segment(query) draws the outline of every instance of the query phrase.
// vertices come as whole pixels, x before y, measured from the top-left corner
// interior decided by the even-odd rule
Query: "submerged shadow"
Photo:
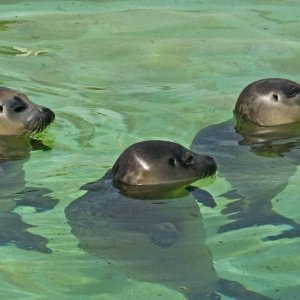
[[[51,191],[47,189],[39,189],[26,187],[25,174],[23,167],[24,163],[29,159],[31,150],[48,150],[49,148],[44,145],[40,141],[26,138],[19,136],[0,136],[0,246],[11,243],[22,249],[40,251],[38,252],[49,253],[52,251],[46,246],[48,240],[44,237],[28,232],[27,229],[34,226],[24,222],[19,214],[12,211],[18,206],[29,206],[34,208],[37,213],[51,209],[57,204],[58,200],[54,199],[48,195]]]
[[[187,299],[221,299],[220,293],[241,299],[270,299],[256,293],[248,291],[238,283],[219,278],[213,266],[213,259],[210,251],[205,242],[205,231],[203,227],[201,213],[193,195],[186,191],[186,195],[178,198],[168,199],[164,198],[160,199],[155,194],[155,199],[151,199],[150,193],[146,199],[133,198],[121,194],[119,190],[113,187],[111,175],[109,171],[103,178],[93,183],[81,187],[88,192],[71,203],[65,210],[66,217],[73,233],[79,239],[79,246],[87,252],[108,262],[130,278],[136,280],[163,284],[167,287],[183,293]],[[213,208],[212,197],[207,193],[197,192],[196,187],[189,189],[198,197],[198,201],[204,202]]]
[[[218,165],[219,174],[231,183],[233,189],[222,195],[233,201],[228,204],[222,212],[234,221],[220,227],[219,232],[224,232],[252,226],[265,225],[287,225],[291,228],[277,235],[265,237],[264,240],[275,240],[281,238],[287,238],[300,237],[300,225],[292,219],[283,216],[272,210],[271,200],[287,186],[290,177],[296,173],[296,167],[300,162],[300,123],[294,123],[286,125],[266,127],[236,119],[210,126],[199,131],[192,141],[191,149],[196,152],[207,153],[215,159]]]

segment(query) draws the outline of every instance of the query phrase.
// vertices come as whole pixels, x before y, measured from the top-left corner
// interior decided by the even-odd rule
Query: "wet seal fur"
[[[144,141],[133,145],[127,148],[120,156],[117,160],[112,169],[113,179],[113,184],[124,193],[132,197],[136,195],[138,198],[150,196],[152,200],[156,194],[160,199],[166,192],[170,198],[170,190],[176,198],[178,194],[186,192],[182,187],[188,185],[196,180],[209,176],[215,173],[217,167],[215,162],[211,157],[203,155],[196,154],[180,145],[176,143],[157,140],[151,141]]]
[[[213,258],[205,242],[205,233],[201,220],[201,214],[195,198],[190,194],[189,190],[195,191],[199,190],[198,199],[213,207],[215,202],[208,193],[195,188],[186,190],[187,186],[197,180],[214,174],[216,170],[216,165],[214,160],[208,156],[198,155],[178,144],[164,141],[145,141],[131,146],[122,153],[110,171],[100,179],[94,182],[86,184],[81,188],[87,192],[71,203],[65,210],[66,217],[73,233],[79,240],[79,246],[90,254],[97,256],[106,261],[109,265],[132,279],[163,284],[167,287],[182,292],[189,300],[208,299],[220,299],[218,292],[245,300],[261,300],[269,298],[247,290],[239,283],[219,278],[213,267]]]
[[[25,174],[23,167],[24,163],[29,159],[31,150],[49,150],[41,141],[33,139],[31,136],[35,133],[43,131],[55,118],[55,114],[49,109],[38,105],[29,100],[27,96],[15,90],[3,87],[0,87],[0,199],[0,246],[11,242],[21,249],[40,251],[38,252],[49,253],[52,251],[46,246],[48,240],[41,236],[30,233],[26,229],[33,226],[22,221],[21,216],[13,211],[16,206],[30,206],[35,208],[36,212],[41,212],[53,208],[58,201],[47,195],[51,190],[26,187]]]
[[[233,221],[220,227],[219,232],[224,232],[252,226],[265,225],[288,225],[292,227],[276,235],[263,238],[267,240],[275,240],[281,238],[300,237],[300,225],[290,218],[283,216],[272,210],[271,200],[287,186],[289,178],[296,172],[296,167],[300,162],[300,84],[286,79],[273,78],[265,79],[254,82],[246,87],[239,96],[234,111],[234,119],[216,125],[212,125],[199,131],[192,141],[191,150],[200,153],[204,152],[213,156],[218,165],[219,174],[227,179],[232,184],[232,190],[223,195],[234,202],[229,203],[222,213],[228,216]]]
[[[296,122],[300,120],[300,85],[293,81],[285,79],[272,78],[268,79],[264,79],[256,81],[245,87],[239,96],[235,108],[235,114],[244,120],[250,121],[256,124],[264,126],[271,126],[282,125]]]
[[[50,109],[39,105],[34,103],[25,95],[15,90],[3,87],[0,87],[0,136],[6,135],[11,136],[21,135],[24,134],[28,135],[43,131],[54,119],[55,115]]]

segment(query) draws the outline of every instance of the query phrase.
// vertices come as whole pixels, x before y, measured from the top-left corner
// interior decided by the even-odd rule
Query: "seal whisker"
[[[29,136],[31,136],[39,132],[40,130],[39,131],[40,126],[39,121],[40,123],[40,118],[39,118],[32,123],[33,125],[31,129],[29,130],[28,135]]]

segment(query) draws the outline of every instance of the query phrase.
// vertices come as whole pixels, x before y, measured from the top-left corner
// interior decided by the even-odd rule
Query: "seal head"
[[[216,163],[211,157],[197,154],[176,143],[158,140],[153,140],[149,141],[145,141],[134,144],[126,149],[117,160],[112,169],[113,179],[114,183],[122,183],[128,185],[142,186],[151,185],[172,185],[185,186],[194,181],[212,175],[216,172]]]
[[[0,135],[20,135],[25,134],[29,135],[35,133],[43,131],[54,119],[55,115],[50,109],[36,104],[29,100],[27,96],[15,90],[3,87],[0,87]]]
[[[256,81],[245,87],[239,96],[234,110],[236,117],[248,121],[264,126],[273,126],[287,124],[300,121],[300,85],[294,81],[278,78],[269,78]]]

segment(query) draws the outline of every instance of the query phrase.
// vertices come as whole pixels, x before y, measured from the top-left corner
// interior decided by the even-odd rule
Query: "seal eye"
[[[169,161],[169,163],[172,167],[176,167],[177,165],[177,160],[174,158],[169,158],[168,163]]]
[[[19,105],[13,109],[15,111],[13,112],[19,113],[25,110],[26,106],[22,105]]]
[[[297,90],[294,90],[290,91],[287,95],[287,97],[292,97],[296,96],[297,92],[298,94]]]
[[[4,106],[0,105],[0,112],[3,112],[3,107]]]
[[[18,96],[16,96],[14,97],[15,103],[13,109],[14,112],[19,113],[25,110],[27,107],[23,100]]]
[[[278,102],[278,95],[276,94],[271,95],[273,96],[273,100],[277,102]]]

